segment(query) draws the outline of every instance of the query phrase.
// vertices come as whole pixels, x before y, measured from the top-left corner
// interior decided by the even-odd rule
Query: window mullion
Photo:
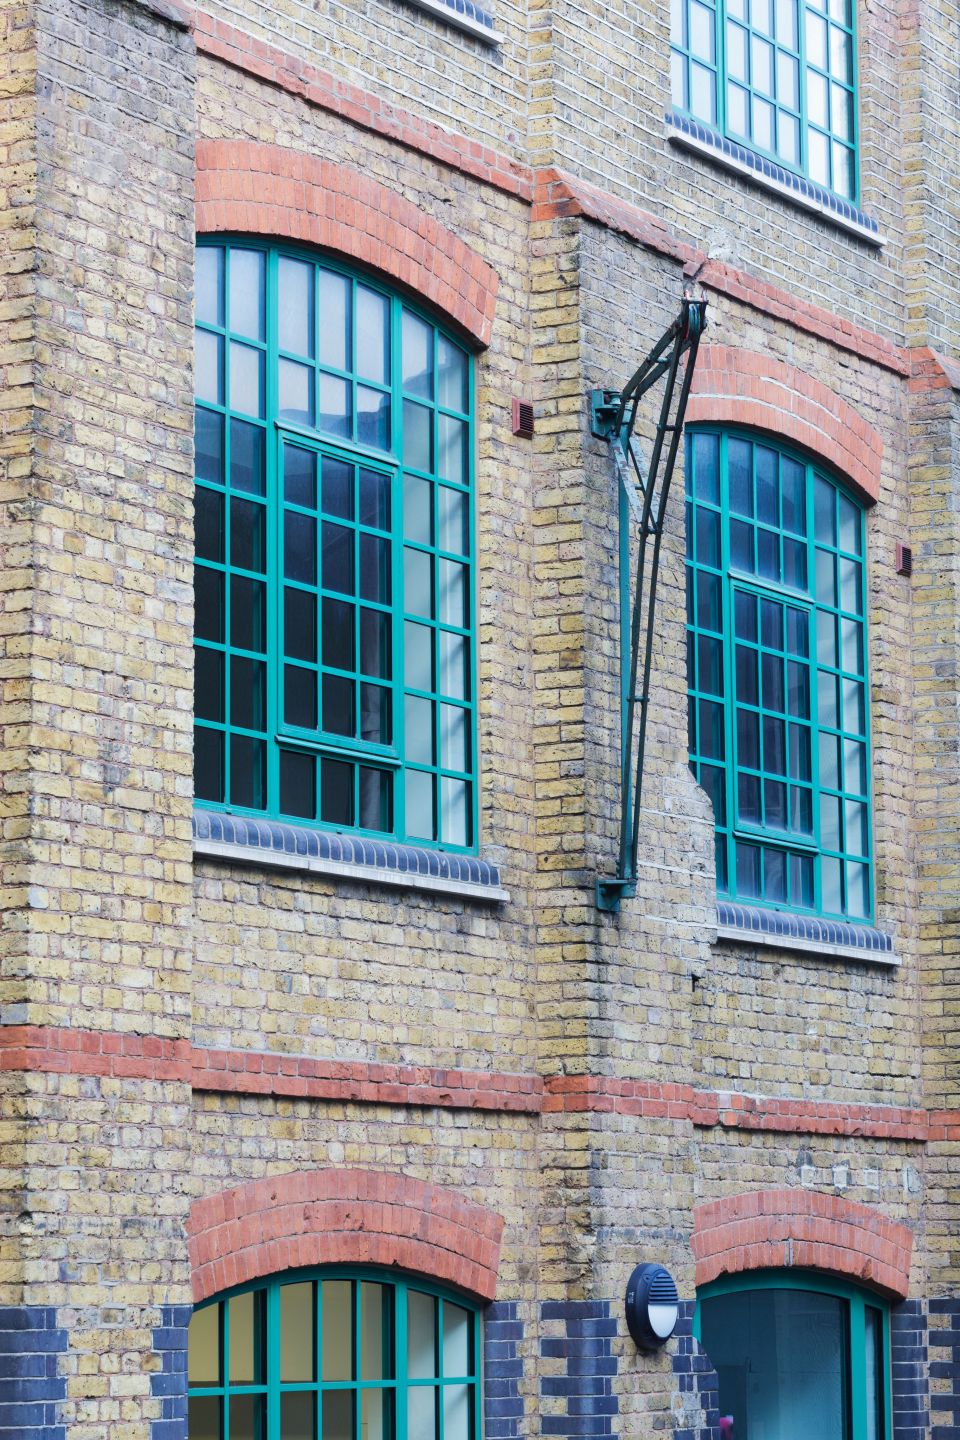
[[[283,644],[281,631],[283,608],[282,501],[279,479],[282,440],[276,427],[267,423],[264,440],[265,476],[267,572],[266,578],[267,630],[267,813],[280,813],[280,788],[279,784],[280,752],[275,740],[282,712]],[[271,249],[267,254],[265,319],[266,329],[266,416],[277,415],[278,409],[277,316],[277,253]]]
[[[849,1324],[848,1328],[849,1350],[849,1397],[852,1440],[875,1440],[867,1435],[867,1416],[866,1393],[867,1380],[866,1365],[866,1336],[863,1299],[859,1296],[852,1296],[848,1303]]]

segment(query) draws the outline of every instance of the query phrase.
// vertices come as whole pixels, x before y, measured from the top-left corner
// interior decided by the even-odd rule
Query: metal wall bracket
[[[620,406],[620,392],[606,389],[595,389],[590,392],[590,423],[591,433],[595,438],[609,439],[613,432]]]
[[[633,593],[629,639],[629,678],[622,676],[621,819],[616,876],[596,879],[596,904],[601,911],[617,913],[623,900],[636,896],[639,827],[659,563],[664,518],[701,337],[706,323],[706,301],[685,294],[678,316],[620,392],[598,389],[590,392],[591,434],[609,442],[617,470],[621,533],[621,586],[632,579]],[[666,381],[648,468],[645,472],[632,438],[641,398],[662,379]],[[632,516],[634,533],[628,534]]]

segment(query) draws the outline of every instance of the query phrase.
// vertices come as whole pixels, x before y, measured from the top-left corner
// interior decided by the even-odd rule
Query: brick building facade
[[[2,764],[0,1436],[39,1440],[494,1440],[665,1436],[762,1440],[946,1440],[960,1434],[960,634],[960,9],[953,0],[834,2],[666,7],[368,0],[357,6],[129,0],[55,0],[3,7],[0,723]],[[590,391],[621,386],[674,316],[685,280],[710,302],[663,539],[636,891],[615,914],[597,909],[595,883],[615,868],[621,795],[621,551],[611,447],[590,433]],[[675,1337],[647,1354],[628,1338],[622,1295],[634,1266],[664,1264],[680,1291]],[[534,434],[514,434],[512,400],[533,405]]]

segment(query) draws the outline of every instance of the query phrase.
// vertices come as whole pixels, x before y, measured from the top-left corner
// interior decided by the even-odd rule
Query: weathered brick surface
[[[947,275],[957,270],[955,97],[946,96],[958,22],[953,1],[860,7],[863,203],[890,238],[881,251],[666,145],[667,12],[566,0],[496,12],[506,43],[494,52],[395,0],[321,12],[296,0],[211,6],[181,22],[135,4],[59,0],[44,11],[4,10],[0,145],[3,400],[0,404],[0,712],[4,733],[0,802],[3,1151],[1,1296],[66,1337],[43,1363],[43,1440],[184,1440],[184,1328],[191,1298],[280,1266],[337,1259],[408,1265],[488,1298],[486,1420],[491,1440],[543,1435],[712,1434],[716,1390],[686,1328],[668,1354],[639,1358],[621,1320],[624,1281],[640,1258],[668,1263],[687,1301],[708,1272],[780,1256],[861,1278],[920,1307],[897,1341],[930,1410],[898,1391],[898,1437],[923,1440],[930,1419],[957,1428],[943,1322],[918,1344],[928,1296],[947,1318],[960,1279],[957,698],[958,323]],[[321,245],[419,295],[477,344],[478,688],[483,853],[501,865],[512,899],[499,907],[190,857],[191,251],[194,223]],[[666,511],[636,898],[616,918],[596,912],[592,886],[616,863],[620,734],[616,498],[609,453],[587,433],[586,392],[622,382],[674,314],[684,276],[704,284],[711,318],[690,418],[754,426],[806,446],[874,501],[867,516],[877,923],[893,936],[899,969],[717,941],[711,812],[686,765],[682,475]],[[534,402],[533,440],[510,434],[511,397]],[[914,545],[913,580],[896,574],[897,541]]]

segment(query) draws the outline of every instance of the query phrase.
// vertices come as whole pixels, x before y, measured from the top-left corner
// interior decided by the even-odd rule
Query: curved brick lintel
[[[410,201],[351,168],[286,148],[236,140],[201,140],[197,147],[196,221],[198,233],[230,232],[270,236],[315,245],[367,265],[417,294],[455,322],[482,346],[490,341],[499,276],[471,247]]]
[[[908,1294],[912,1235],[908,1228],[890,1220],[871,1207],[836,1196],[804,1191],[780,1189],[750,1192],[695,1206],[691,1246],[696,1262],[696,1283],[699,1287],[721,1276],[762,1268],[798,1267],[824,1271],[863,1283],[891,1297],[902,1299]]]
[[[865,503],[876,503],[880,493],[883,443],[877,431],[862,416],[824,384],[795,367],[761,353],[728,346],[707,344],[701,346],[686,418],[689,423],[733,424],[760,429],[797,445],[831,465],[847,479]]]
[[[290,1172],[216,1194],[193,1203],[187,1227],[195,1304],[222,1290],[291,1268],[335,1263],[380,1265],[417,1272],[488,1301],[495,1295],[503,1217],[448,1189],[400,1175],[352,1168]]]

